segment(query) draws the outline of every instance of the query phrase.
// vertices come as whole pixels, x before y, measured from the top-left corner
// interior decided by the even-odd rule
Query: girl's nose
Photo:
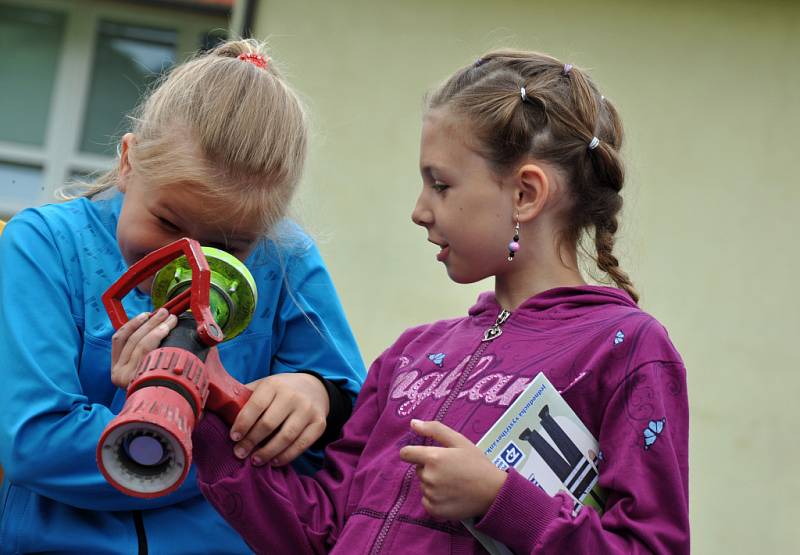
[[[433,220],[433,215],[431,211],[423,205],[422,199],[422,195],[420,195],[412,212],[411,217],[412,221],[416,224],[423,227],[427,227],[431,225]]]

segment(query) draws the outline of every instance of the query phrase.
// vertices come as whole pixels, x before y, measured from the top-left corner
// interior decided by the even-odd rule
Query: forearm
[[[552,497],[511,469],[509,476],[490,510],[476,524],[476,528],[507,545],[516,553],[554,554],[563,553],[602,553],[612,555],[663,553],[677,554],[688,553],[688,535],[683,535],[679,529],[667,525],[659,529],[659,539],[654,539],[651,530],[645,530],[633,520],[626,520],[622,514],[622,507],[609,507],[608,517],[601,517],[593,508],[585,507],[574,517],[572,498],[565,494]],[[650,515],[657,520],[659,515]]]
[[[385,398],[386,390],[379,391],[381,356],[375,361],[362,390],[352,415],[343,430],[342,437],[325,450],[325,468],[312,476],[300,476],[290,466],[274,467],[269,465],[253,467],[250,459],[241,460],[235,457],[227,426],[213,414],[206,414],[200,422],[193,435],[194,454],[201,491],[222,515],[246,540],[254,549],[278,553],[300,552],[299,546],[305,546],[307,551],[326,552],[334,545],[344,525],[344,509],[358,465],[379,414],[380,400]]]
[[[240,460],[233,455],[233,442],[229,439],[228,428],[218,417],[209,413],[204,416],[193,434],[194,458],[198,471],[198,484],[203,494],[216,509],[255,551],[275,553],[306,552],[325,552],[331,547],[338,520],[335,508],[324,488],[313,478],[299,475],[289,466],[277,467],[270,466],[254,467],[248,459]]]
[[[308,370],[299,371],[305,373],[312,375],[321,381],[329,398],[329,411],[326,420],[326,428],[323,434],[315,443],[312,447],[314,449],[324,449],[327,445],[340,437],[343,429],[344,425],[352,413],[353,403],[346,390],[345,390],[335,383],[325,378],[316,372]]]

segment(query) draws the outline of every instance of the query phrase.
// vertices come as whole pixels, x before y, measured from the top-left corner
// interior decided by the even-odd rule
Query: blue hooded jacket
[[[178,491],[162,498],[142,499],[125,496],[105,481],[95,463],[95,449],[102,431],[124,404],[125,393],[110,382],[112,326],[99,298],[127,268],[114,235],[123,197],[122,193],[102,200],[80,199],[23,211],[10,221],[0,239],[0,462],[5,472],[0,509],[0,553],[56,552],[107,553],[247,553],[248,547],[203,498],[197,486],[194,468]],[[278,235],[287,241],[262,241],[245,262],[255,278],[259,296],[253,320],[245,333],[218,347],[224,367],[239,381],[246,383],[270,374],[307,369],[315,371],[355,398],[366,372],[330,278],[313,242],[292,223],[283,221]],[[135,289],[122,301],[129,316],[152,309],[151,298]],[[319,466],[320,453],[307,452],[294,463],[300,471],[311,472]]]

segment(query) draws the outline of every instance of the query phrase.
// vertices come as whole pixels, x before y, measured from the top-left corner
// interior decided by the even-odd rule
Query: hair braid
[[[639,295],[627,273],[620,268],[618,259],[613,253],[613,248],[615,241],[615,236],[618,226],[618,221],[616,215],[609,217],[595,223],[595,246],[597,254],[596,262],[599,269],[609,275],[616,285],[628,293],[633,300],[638,303]]]

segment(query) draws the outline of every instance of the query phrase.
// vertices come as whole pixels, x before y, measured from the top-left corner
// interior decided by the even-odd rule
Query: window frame
[[[176,56],[178,63],[199,48],[200,36],[213,29],[227,29],[230,24],[230,16],[165,7],[97,0],[74,0],[68,3],[61,0],[0,0],[2,4],[25,9],[40,9],[63,13],[66,17],[62,47],[59,54],[43,145],[28,145],[0,140],[0,162],[39,167],[42,172],[42,187],[31,200],[31,206],[55,201],[55,191],[66,184],[73,174],[106,171],[113,166],[114,158],[104,155],[81,152],[80,148],[94,64],[99,21],[107,20],[125,24],[175,29],[177,33]],[[7,218],[24,207],[0,196],[0,218]]]

